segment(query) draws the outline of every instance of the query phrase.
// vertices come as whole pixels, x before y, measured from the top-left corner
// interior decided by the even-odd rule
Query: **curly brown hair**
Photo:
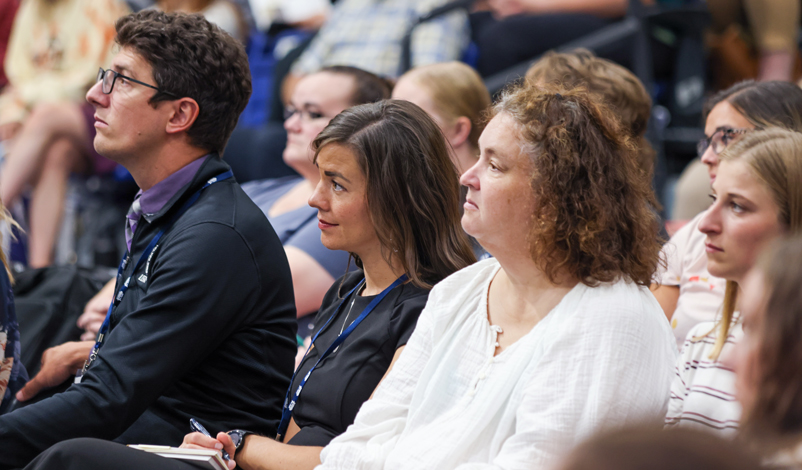
[[[504,112],[518,123],[518,132],[524,148],[532,158],[534,168],[531,185],[536,204],[529,238],[531,256],[553,283],[567,273],[590,287],[627,277],[639,285],[648,286],[659,262],[661,248],[658,219],[652,208],[657,204],[649,180],[639,167],[639,153],[628,132],[622,129],[610,110],[597,101],[583,88],[566,89],[557,85],[540,86],[527,81],[524,85],[507,90],[491,110],[490,118]]]
[[[151,65],[153,78],[158,88],[167,92],[157,92],[150,100],[151,104],[174,99],[178,96],[193,98],[199,104],[199,115],[187,133],[191,143],[196,147],[221,154],[236,124],[250,97],[252,89],[248,60],[243,45],[199,14],[167,13],[154,10],[144,10],[123,17],[116,21],[117,44],[132,49]]]

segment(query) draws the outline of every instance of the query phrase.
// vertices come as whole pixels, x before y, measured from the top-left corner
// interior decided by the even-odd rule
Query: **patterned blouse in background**
[[[0,262],[0,346],[2,350],[2,362],[0,362],[0,410],[0,414],[4,413],[13,401],[13,397],[24,385],[28,379],[28,374],[20,359],[20,337],[14,302],[13,293],[10,280],[4,266]]]
[[[123,0],[25,0],[19,7],[10,38],[5,63],[5,70],[9,83],[0,96],[0,124],[23,121],[35,105],[44,102],[69,101],[83,104],[85,93],[95,81],[99,66],[109,67],[112,56],[112,43],[115,36],[114,21],[130,11]]]

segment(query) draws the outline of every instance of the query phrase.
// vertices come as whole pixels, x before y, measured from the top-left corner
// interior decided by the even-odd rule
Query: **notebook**
[[[166,458],[171,458],[183,460],[200,468],[212,470],[228,470],[227,464],[216,451],[212,450],[192,449],[187,449],[174,447],[153,445],[129,445],[129,447],[156,454]]]

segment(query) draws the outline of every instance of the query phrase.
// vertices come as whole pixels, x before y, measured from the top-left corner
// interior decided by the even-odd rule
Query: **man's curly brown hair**
[[[147,61],[152,67],[153,80],[158,88],[170,93],[158,92],[150,99],[151,104],[182,97],[190,97],[198,103],[200,110],[197,118],[187,133],[192,145],[221,155],[241,113],[247,105],[252,89],[248,60],[243,45],[199,14],[167,13],[154,10],[144,10],[119,18],[116,23],[116,43],[123,48],[130,48]]]
[[[556,85],[538,86],[530,81],[520,86],[508,89],[490,111],[489,119],[503,112],[516,120],[523,150],[532,157],[534,167],[531,183],[535,205],[529,239],[531,256],[553,283],[567,274],[589,286],[595,286],[602,282],[612,282],[625,277],[642,286],[648,286],[660,260],[659,222],[654,210],[656,202],[650,183],[639,167],[639,153],[627,131],[623,130],[612,112],[582,88],[565,89]]]

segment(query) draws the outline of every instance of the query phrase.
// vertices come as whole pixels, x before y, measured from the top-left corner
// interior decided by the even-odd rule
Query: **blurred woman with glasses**
[[[710,184],[714,182],[718,172],[719,156],[729,144],[754,130],[775,127],[802,131],[802,88],[783,82],[758,82],[748,81],[735,85],[710,99],[705,108],[706,121],[705,128],[706,138],[700,141],[698,148],[701,161],[707,168]],[[710,275],[707,269],[707,260],[704,243],[704,235],[698,229],[703,214],[699,214],[673,235],[662,251],[667,262],[654,281],[653,290],[673,328],[678,347],[682,348],[689,331],[700,322],[713,321],[724,297],[725,280]],[[710,188],[707,183],[701,183],[706,187],[704,196],[707,201]]]

